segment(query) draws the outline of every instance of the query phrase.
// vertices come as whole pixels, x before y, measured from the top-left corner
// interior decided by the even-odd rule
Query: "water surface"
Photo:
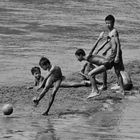
[[[124,48],[124,53],[123,57],[125,62],[129,60],[139,58],[139,54],[140,28],[139,21],[140,23],[140,3],[138,0],[132,1],[118,0],[114,1],[106,0],[104,2],[97,0],[68,0],[70,1],[62,0],[1,0],[0,3],[0,65],[1,63],[0,72],[0,85],[15,85],[33,80],[30,71],[31,67],[38,64],[38,62],[41,56],[45,56],[49,57],[53,64],[60,65],[65,76],[66,75],[72,72],[77,71],[82,64],[76,60],[74,55],[76,48],[83,48],[89,51],[96,39],[100,32],[106,29],[105,27],[104,18],[109,14],[113,14],[116,19],[116,26],[120,33],[120,37],[123,50]]]

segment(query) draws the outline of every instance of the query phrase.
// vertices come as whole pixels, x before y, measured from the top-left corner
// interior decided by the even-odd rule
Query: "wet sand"
[[[32,101],[33,97],[38,94],[35,90],[28,90],[27,88],[29,83],[21,86],[9,87],[3,86],[0,90],[0,102],[1,106],[6,103],[12,103],[14,108],[13,114],[7,117],[3,115],[1,110],[0,119],[1,129],[0,134],[1,134],[0,138],[3,139],[9,138],[12,140],[21,139],[36,140],[45,138],[50,139],[55,139],[60,138],[61,140],[70,139],[75,139],[75,130],[79,135],[77,138],[80,140],[85,138],[88,139],[96,138],[97,136],[102,138],[102,131],[97,129],[96,129],[94,133],[90,129],[95,129],[95,125],[103,125],[101,121],[104,117],[104,124],[106,121],[106,125],[103,132],[105,132],[108,127],[113,127],[113,130],[111,129],[109,133],[115,129],[121,125],[121,122],[119,125],[117,121],[121,121],[121,116],[123,109],[127,103],[124,103],[128,100],[131,101],[139,96],[140,72],[139,70],[140,66],[139,61],[134,61],[125,65],[126,69],[130,74],[134,85],[133,94],[132,96],[128,95],[124,97],[120,94],[116,94],[114,90],[110,90],[110,85],[116,82],[116,78],[114,74],[113,70],[108,72],[108,90],[103,92],[100,96],[93,98],[87,100],[86,98],[91,91],[91,87],[69,88],[60,88],[57,94],[53,105],[50,111],[48,116],[42,116],[41,114],[46,108],[48,104],[48,101],[51,89],[47,94],[40,102],[39,106],[34,108]],[[109,134],[104,134],[106,138],[115,138],[120,137],[117,139],[124,140],[128,138],[122,133],[121,136],[118,130],[115,135]],[[75,73],[74,75],[69,75],[67,79],[71,81],[71,80],[80,81]],[[130,137],[139,138],[140,136],[136,135],[130,134]],[[107,118],[113,119],[111,123]],[[82,128],[84,129],[85,133],[82,134]],[[75,126],[77,129],[72,128]],[[123,126],[119,128],[122,129]]]

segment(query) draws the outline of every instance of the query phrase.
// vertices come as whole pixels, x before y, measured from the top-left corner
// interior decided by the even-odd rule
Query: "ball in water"
[[[5,104],[2,108],[3,114],[5,115],[9,115],[13,113],[13,106],[10,104]]]

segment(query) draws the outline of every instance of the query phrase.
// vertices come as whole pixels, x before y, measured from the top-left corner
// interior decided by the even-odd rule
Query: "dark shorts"
[[[104,65],[106,69],[107,70],[111,69],[114,65],[114,64],[113,60],[112,62],[109,62],[109,61],[104,64]]]
[[[124,66],[122,58],[122,51],[120,51],[119,58],[119,62],[117,63],[114,62],[114,60],[110,60],[109,58],[107,63],[105,63],[105,66],[107,70],[112,68],[114,66],[115,71],[116,70],[123,71],[124,70]]]

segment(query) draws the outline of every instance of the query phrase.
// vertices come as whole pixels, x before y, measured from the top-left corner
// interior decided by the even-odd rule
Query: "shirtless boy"
[[[95,43],[92,49],[88,55],[86,55],[85,51],[82,49],[78,49],[75,53],[76,58],[77,56],[78,61],[86,61],[92,64],[97,65],[97,67],[92,70],[88,73],[89,78],[91,82],[92,87],[92,91],[90,95],[86,98],[89,98],[99,95],[99,91],[96,84],[95,77],[98,74],[102,73],[111,68],[111,65],[109,61],[105,58],[101,56],[97,55],[93,55],[93,53],[100,40],[102,39],[102,35],[100,33],[99,37]],[[103,43],[101,47],[105,46],[110,40],[110,38],[106,38],[108,39]]]
[[[42,88],[43,87],[44,87],[42,91],[39,95],[38,97],[34,97],[33,101],[35,105],[38,105],[39,101],[43,98],[48,91],[49,89],[53,87],[53,90],[50,98],[48,107],[47,110],[41,115],[48,115],[48,113],[52,105],[56,94],[61,84],[63,78],[61,70],[62,69],[58,66],[53,66],[49,60],[48,58],[44,57],[43,56],[40,60],[39,64],[42,69],[46,71],[48,71],[48,73],[44,79],[43,83],[40,86],[38,90]]]
[[[124,71],[124,66],[122,57],[122,53],[121,46],[119,38],[119,34],[116,28],[114,27],[115,19],[113,15],[109,15],[105,18],[105,22],[109,31],[108,36],[111,40],[108,47],[104,52],[103,55],[106,55],[109,49],[111,49],[111,55],[107,58],[110,63],[111,63],[112,67],[114,66],[114,69],[118,79],[118,82],[120,86],[120,91],[123,95],[124,94],[124,90],[123,81],[121,74],[121,71]],[[101,48],[99,48],[98,52],[103,48],[102,46]]]

